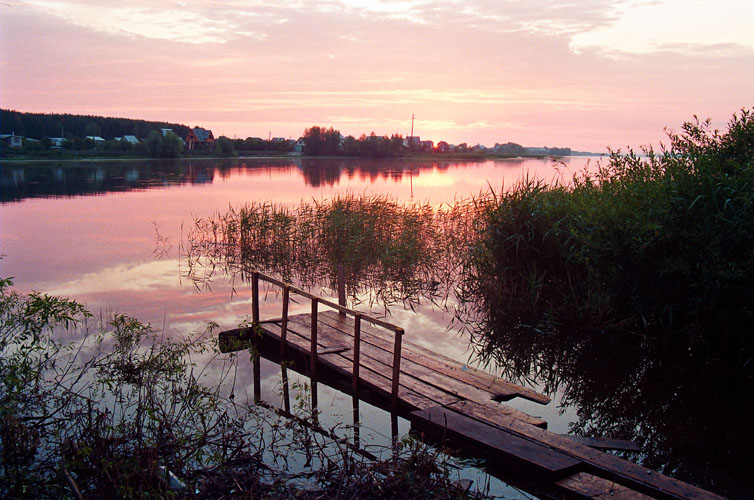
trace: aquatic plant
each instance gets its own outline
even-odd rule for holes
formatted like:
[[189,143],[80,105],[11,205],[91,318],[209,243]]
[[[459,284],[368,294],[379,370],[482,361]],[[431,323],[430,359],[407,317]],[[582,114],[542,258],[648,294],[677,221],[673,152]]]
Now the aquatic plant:
[[[426,446],[406,441],[385,459],[367,460],[331,432],[314,426],[308,418],[284,418],[269,407],[242,401],[232,397],[237,356],[225,357],[210,365],[216,355],[215,340],[202,335],[192,339],[167,339],[136,319],[119,314],[94,329],[90,312],[73,300],[37,293],[23,295],[14,291],[10,279],[0,279],[0,497],[7,498],[294,498],[373,498],[376,492],[407,492],[414,498],[480,498],[484,495],[468,492],[453,481],[452,461]],[[308,466],[297,471],[288,467],[298,453],[308,457]],[[205,376],[211,370],[215,378]]]
[[537,348],[525,349],[527,356],[514,355],[511,346],[529,343],[531,335],[518,332],[533,332],[542,336],[562,334],[577,338],[593,335],[623,335],[659,339],[703,361],[702,368],[751,379],[754,341],[750,326],[754,309],[754,132],[754,116],[744,109],[730,121],[727,132],[712,131],[709,122],[686,122],[681,133],[669,132],[670,145],[657,152],[648,147],[643,154],[614,152],[595,174],[584,173],[570,186],[527,180],[509,191],[486,198],[479,203],[478,238],[464,263],[464,280],[459,294],[465,299],[465,316],[476,324],[470,328],[483,354],[522,374],[534,370]]
[[441,302],[446,298],[454,266],[452,256],[458,252],[460,237],[468,211],[461,213],[471,205],[460,203],[437,209],[427,204],[402,204],[386,196],[358,196],[348,194],[328,200],[304,202],[293,208],[267,203],[251,203],[239,208],[230,207],[227,213],[197,220],[183,244],[183,254],[188,276],[200,287],[210,285],[217,270],[245,279],[255,268],[304,287],[324,287],[335,290],[338,266],[344,266],[347,293],[356,303],[366,299],[370,305],[376,301],[386,308],[398,302],[413,308],[421,298]]

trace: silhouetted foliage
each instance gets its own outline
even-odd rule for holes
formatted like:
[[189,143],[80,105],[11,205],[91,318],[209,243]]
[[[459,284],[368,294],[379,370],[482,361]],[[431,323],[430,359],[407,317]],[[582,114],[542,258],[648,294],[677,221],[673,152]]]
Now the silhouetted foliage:
[[181,155],[185,149],[183,143],[179,137],[172,132],[169,132],[163,136],[159,131],[152,131],[145,142],[145,148],[148,155],[154,158],[175,158]]
[[340,154],[340,133],[332,128],[326,129],[324,127],[314,126],[305,130],[303,137],[304,143],[304,154],[315,156],[321,155],[326,156],[332,156]]
[[215,142],[215,146],[214,153],[216,156],[227,157],[233,157],[238,155],[234,146],[233,141],[228,138],[224,136],[220,136]]
[[152,130],[158,130],[162,128],[170,128],[181,137],[188,135],[189,127],[180,124],[124,118],[116,118],[84,115],[27,113],[4,109],[0,109],[0,133],[5,134],[14,133],[21,136],[37,139],[45,137],[83,137],[91,135],[98,135],[106,139],[111,139],[125,135],[133,135],[140,138],[146,138]]

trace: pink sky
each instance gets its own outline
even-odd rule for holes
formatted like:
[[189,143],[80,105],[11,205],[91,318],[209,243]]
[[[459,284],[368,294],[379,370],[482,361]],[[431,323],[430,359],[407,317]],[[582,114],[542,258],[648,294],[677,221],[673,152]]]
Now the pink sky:
[[264,0],[176,1],[52,0],[3,0],[0,5],[0,107],[32,112],[61,112],[162,120],[212,128],[215,135],[299,137],[311,125],[333,126],[346,135],[409,133],[412,113],[416,115],[415,134],[436,141],[492,144],[512,141],[528,146],[563,146],[596,152],[662,141],[665,127],[677,129],[694,115],[711,118],[716,126],[723,128],[734,111],[754,105],[754,1],[638,0],[529,1],[525,0],[350,0],[298,1]]

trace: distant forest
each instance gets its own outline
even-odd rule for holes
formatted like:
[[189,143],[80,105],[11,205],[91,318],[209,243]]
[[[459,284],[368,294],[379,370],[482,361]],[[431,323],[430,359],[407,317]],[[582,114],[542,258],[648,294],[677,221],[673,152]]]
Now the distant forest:
[[41,139],[45,137],[74,137],[99,136],[107,140],[126,135],[133,135],[142,139],[147,138],[151,131],[163,128],[170,128],[180,137],[185,137],[191,128],[182,124],[134,119],[84,115],[29,113],[10,110],[0,109],[0,134],[13,134],[34,139]]

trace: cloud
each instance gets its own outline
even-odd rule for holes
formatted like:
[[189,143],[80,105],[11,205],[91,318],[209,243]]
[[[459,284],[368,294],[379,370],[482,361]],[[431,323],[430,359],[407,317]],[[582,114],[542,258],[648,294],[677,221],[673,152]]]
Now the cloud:
[[241,29],[241,25],[229,19],[201,9],[189,8],[176,4],[166,8],[149,3],[132,2],[128,4],[107,5],[106,3],[90,4],[83,2],[73,2],[49,0],[24,0],[19,4],[62,19],[74,25],[107,33],[146,37],[153,39],[174,41],[193,44],[222,43],[241,36],[262,39],[266,38],[266,33],[259,31]]
[[754,17],[754,4],[749,0],[721,0],[714,2],[694,0],[665,0],[652,2],[627,1],[619,7],[619,13],[615,22],[592,30],[587,30],[573,36],[569,47],[577,53],[587,49],[597,49],[603,52],[642,54],[667,51],[691,54],[715,51],[718,55],[733,54],[744,48],[754,50],[754,32],[751,28],[751,21]]

